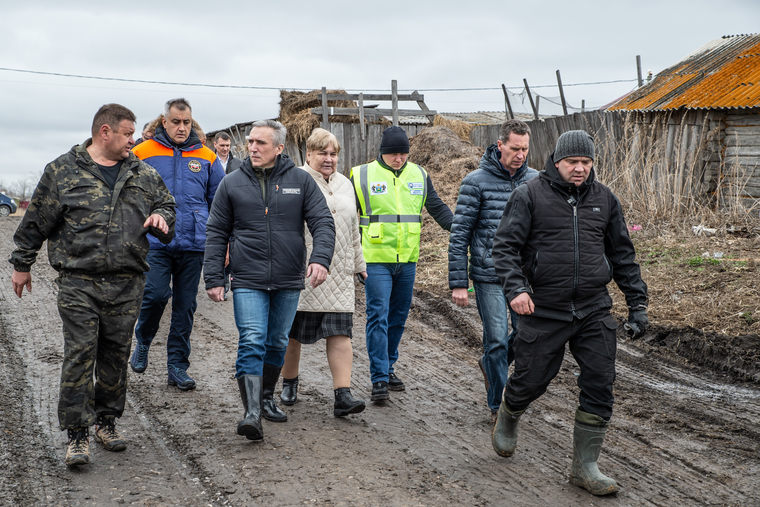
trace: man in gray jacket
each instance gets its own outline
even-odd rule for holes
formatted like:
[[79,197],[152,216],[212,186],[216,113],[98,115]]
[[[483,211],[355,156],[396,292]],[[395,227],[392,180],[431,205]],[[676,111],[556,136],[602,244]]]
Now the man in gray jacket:
[[505,205],[515,188],[538,175],[537,171],[527,166],[530,136],[530,127],[520,120],[508,120],[502,125],[499,140],[488,147],[481,160],[479,168],[466,176],[462,182],[452,225],[449,246],[449,285],[452,290],[452,299],[460,307],[468,306],[468,247],[470,252],[469,277],[473,282],[478,311],[483,324],[483,355],[478,362],[485,379],[488,405],[491,411],[492,422],[495,422],[512,357],[510,347],[517,324],[517,315],[509,309],[513,330],[510,334],[508,324],[508,304],[498,277],[495,271],[491,253],[494,235],[502,216]]

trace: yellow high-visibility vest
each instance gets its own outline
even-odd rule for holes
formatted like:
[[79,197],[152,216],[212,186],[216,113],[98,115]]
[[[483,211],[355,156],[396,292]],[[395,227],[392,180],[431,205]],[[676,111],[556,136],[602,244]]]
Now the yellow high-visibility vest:
[[351,174],[360,206],[360,226],[362,233],[362,248],[365,261],[371,263],[394,263],[417,262],[419,257],[420,235],[422,222],[421,213],[428,193],[426,170],[408,161],[400,176],[396,177],[393,171],[383,168],[377,160],[371,163],[352,168]]

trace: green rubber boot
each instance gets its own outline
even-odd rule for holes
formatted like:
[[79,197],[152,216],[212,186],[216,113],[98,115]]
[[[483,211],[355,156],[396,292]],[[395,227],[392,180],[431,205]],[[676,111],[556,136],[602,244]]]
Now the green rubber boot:
[[497,420],[494,426],[492,434],[492,445],[497,454],[504,457],[509,457],[513,455],[516,447],[518,434],[517,431],[517,425],[520,417],[526,409],[513,412],[503,400],[500,406],[498,413]]
[[575,417],[573,451],[573,460],[570,478],[570,483],[585,489],[594,495],[601,496],[612,494],[618,492],[619,488],[616,482],[599,471],[597,463],[609,423],[599,416],[583,412],[578,408]]

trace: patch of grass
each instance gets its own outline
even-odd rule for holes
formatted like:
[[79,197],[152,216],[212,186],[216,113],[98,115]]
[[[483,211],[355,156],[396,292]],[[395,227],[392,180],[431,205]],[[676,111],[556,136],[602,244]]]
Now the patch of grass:
[[703,265],[705,261],[705,259],[701,257],[693,257],[689,259],[688,258],[687,264],[691,267],[698,267]]
[[755,321],[751,312],[747,311],[746,311],[742,313],[740,317],[746,321],[747,325],[752,325]]

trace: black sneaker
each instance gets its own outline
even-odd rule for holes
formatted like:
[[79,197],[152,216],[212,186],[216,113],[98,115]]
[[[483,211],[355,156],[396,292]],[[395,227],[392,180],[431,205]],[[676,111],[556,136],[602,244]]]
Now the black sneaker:
[[384,381],[380,381],[373,384],[372,392],[371,397],[371,401],[381,401],[389,399],[388,388],[388,383]]
[[389,374],[388,389],[394,391],[405,391],[405,386],[404,382],[400,379],[393,372]]

